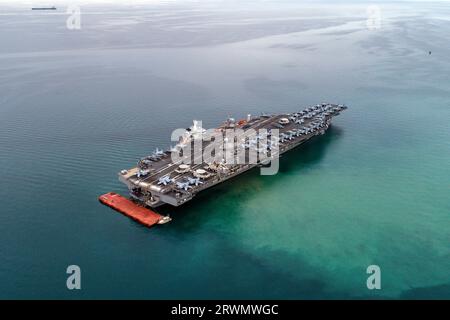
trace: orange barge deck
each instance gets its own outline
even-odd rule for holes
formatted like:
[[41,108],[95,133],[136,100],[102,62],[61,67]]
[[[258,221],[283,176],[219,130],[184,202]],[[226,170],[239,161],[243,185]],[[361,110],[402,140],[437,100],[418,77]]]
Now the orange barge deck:
[[156,224],[161,224],[167,222],[167,218],[147,208],[138,205],[132,201],[124,197],[119,194],[112,192],[110,192],[102,195],[98,198],[100,202],[118,211],[127,216],[148,227],[150,227]]

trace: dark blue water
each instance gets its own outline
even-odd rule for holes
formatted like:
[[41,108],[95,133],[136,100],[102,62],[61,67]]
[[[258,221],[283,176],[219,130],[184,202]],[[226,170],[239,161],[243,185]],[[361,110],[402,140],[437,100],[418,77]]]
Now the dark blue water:
[[[381,298],[450,298],[450,204],[449,191],[450,163],[450,113],[449,58],[450,9],[441,4],[383,4],[380,30],[366,29],[366,5],[305,5],[265,3],[240,5],[158,4],[141,7],[82,7],[82,30],[67,30],[65,12],[32,12],[25,7],[0,6],[0,285],[0,298]],[[328,132],[283,157],[278,175],[261,177],[257,169],[203,193],[182,208],[161,208],[175,219],[169,224],[148,229],[99,204],[96,196],[109,191],[127,192],[117,180],[117,171],[134,166],[138,158],[149,153],[156,147],[169,147],[172,129],[190,126],[192,119],[200,119],[207,128],[218,124],[228,116],[242,117],[249,113],[293,111],[323,101],[346,103],[351,108],[336,119]],[[82,291],[66,290],[66,268],[73,263],[82,269]],[[366,286],[366,268],[373,263],[382,269],[382,290],[369,291]]]

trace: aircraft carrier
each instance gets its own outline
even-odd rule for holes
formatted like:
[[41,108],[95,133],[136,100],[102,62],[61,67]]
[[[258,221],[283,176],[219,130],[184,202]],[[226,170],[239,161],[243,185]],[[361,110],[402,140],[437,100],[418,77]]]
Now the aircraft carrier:
[[[228,162],[224,160],[204,161],[202,156],[200,162],[194,153],[187,162],[185,157],[174,157],[174,154],[178,155],[183,154],[187,146],[192,147],[206,130],[202,128],[195,121],[193,126],[186,129],[175,146],[166,151],[157,149],[150,155],[139,160],[136,167],[119,172],[119,180],[127,185],[131,197],[140,204],[154,208],[163,204],[169,204],[173,206],[179,206],[190,200],[199,192],[240,174],[257,166],[269,165],[283,153],[301,144],[317,135],[324,134],[330,125],[332,118],[347,108],[347,106],[327,103],[317,104],[297,112],[285,114],[264,114],[257,116],[248,115],[246,119],[237,120],[230,118],[213,131],[225,134],[226,131],[240,129],[245,132],[253,130],[257,132],[267,132],[265,139],[259,133],[255,136],[237,136],[233,138],[233,154],[236,155],[240,152],[244,152],[246,159],[250,157],[250,151],[257,151],[258,156],[255,162]],[[211,142],[201,140],[201,145],[205,150]],[[267,144],[262,144],[263,139]]]

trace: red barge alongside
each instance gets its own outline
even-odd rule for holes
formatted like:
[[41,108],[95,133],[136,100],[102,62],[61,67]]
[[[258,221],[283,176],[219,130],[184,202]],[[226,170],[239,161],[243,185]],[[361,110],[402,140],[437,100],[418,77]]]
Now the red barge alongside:
[[127,216],[148,227],[150,227],[156,224],[163,224],[170,221],[172,219],[167,216],[163,216],[147,208],[143,207],[124,197],[118,194],[113,192],[109,192],[100,196],[99,199],[100,202],[116,210]]

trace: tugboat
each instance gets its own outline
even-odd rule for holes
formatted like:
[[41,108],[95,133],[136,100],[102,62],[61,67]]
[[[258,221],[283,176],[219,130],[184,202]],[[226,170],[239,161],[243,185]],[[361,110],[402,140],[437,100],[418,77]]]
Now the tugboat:
[[162,219],[161,217],[157,224],[164,224],[169,222],[173,220],[172,219],[168,214],[167,216],[163,216]]

